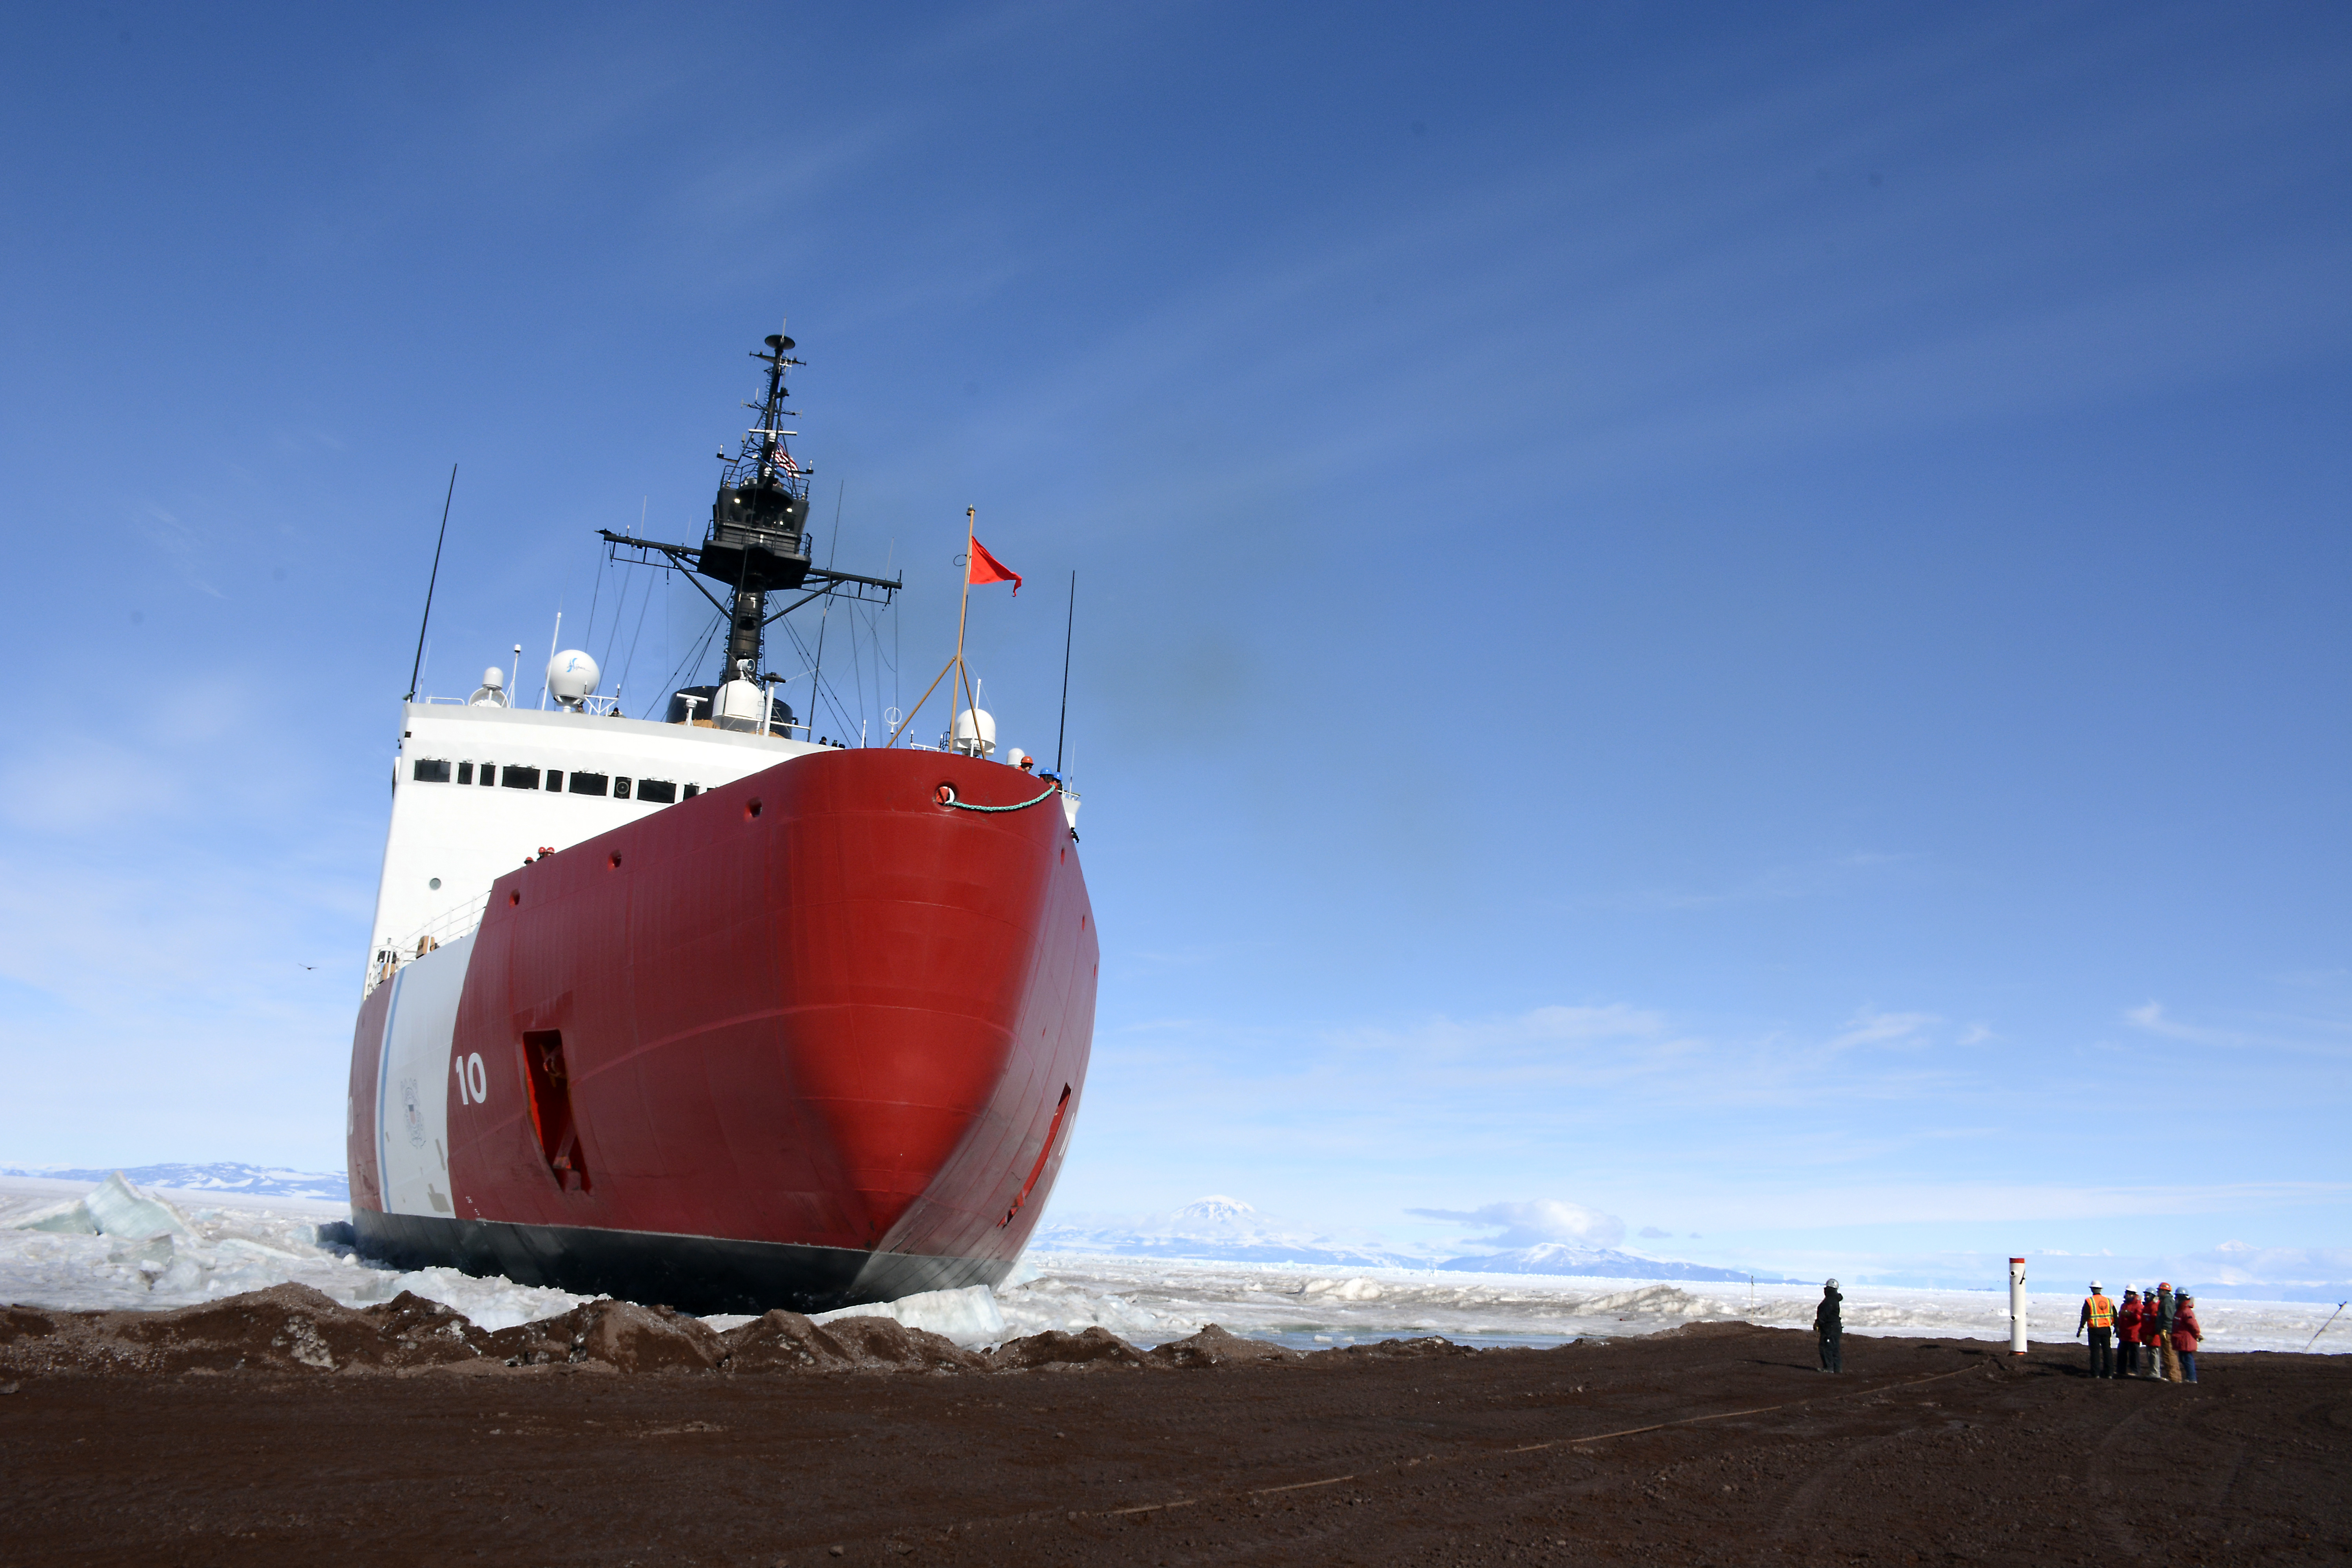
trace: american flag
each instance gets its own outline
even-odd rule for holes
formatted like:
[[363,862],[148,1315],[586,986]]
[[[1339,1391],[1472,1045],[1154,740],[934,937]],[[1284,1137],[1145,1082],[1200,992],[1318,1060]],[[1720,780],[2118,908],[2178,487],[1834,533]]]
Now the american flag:
[[788,473],[797,475],[800,471],[791,455],[779,445],[773,454],[774,466]]

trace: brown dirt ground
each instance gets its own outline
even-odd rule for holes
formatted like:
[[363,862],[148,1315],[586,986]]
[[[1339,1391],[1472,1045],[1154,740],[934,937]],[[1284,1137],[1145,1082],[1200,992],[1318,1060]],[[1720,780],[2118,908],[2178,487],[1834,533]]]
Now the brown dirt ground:
[[1148,1358],[1099,1335],[1027,1341],[991,1362],[877,1321],[832,1335],[782,1313],[724,1337],[640,1308],[610,1309],[490,1336],[422,1302],[349,1313],[292,1287],[183,1314],[0,1315],[0,1563],[1231,1563],[2180,1562],[2340,1563],[2352,1555],[2352,1357],[2209,1353],[2198,1387],[2091,1381],[2075,1349],[1848,1337],[1843,1377],[1817,1373],[1809,1335],[1728,1324],[1549,1350],[1467,1351],[1429,1340],[1290,1358],[1215,1336]]

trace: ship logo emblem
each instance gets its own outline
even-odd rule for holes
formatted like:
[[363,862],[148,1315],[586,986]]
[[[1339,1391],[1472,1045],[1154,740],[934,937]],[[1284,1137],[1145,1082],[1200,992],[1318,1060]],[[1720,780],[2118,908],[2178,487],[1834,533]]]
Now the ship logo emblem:
[[404,1101],[409,1141],[413,1146],[421,1150],[425,1141],[423,1116],[419,1099],[417,1080],[412,1078],[402,1080],[402,1090]]

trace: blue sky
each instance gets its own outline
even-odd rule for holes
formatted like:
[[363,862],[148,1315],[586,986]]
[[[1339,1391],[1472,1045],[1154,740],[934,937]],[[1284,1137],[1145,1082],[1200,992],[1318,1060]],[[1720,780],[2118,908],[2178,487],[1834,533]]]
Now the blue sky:
[[[1095,1071],[1058,1208],[1162,1209],[1208,1192],[1406,1238],[1430,1229],[1407,1210],[1577,1204],[1678,1255],[1761,1263],[2063,1250],[2352,1247],[2352,957],[2347,952],[2352,18],[2330,6],[1267,7],[1035,5],[823,14],[782,8],[342,11],[122,6],[19,16],[5,62],[0,441],[17,720],[0,742],[0,1155],[16,1163],[341,1162],[341,1084],[384,816],[383,776],[448,465],[461,465],[425,687],[451,692],[595,601],[593,528],[687,538],[751,384],[744,352],[789,310],[820,526],[847,569],[908,571],[898,654],[916,690],[948,652],[961,510],[1032,586],[983,605],[974,653],[1007,741],[1051,752],[1066,574],[1081,574],[1069,748],[1106,952]],[[698,598],[646,607],[631,682],[651,690],[699,633]]]

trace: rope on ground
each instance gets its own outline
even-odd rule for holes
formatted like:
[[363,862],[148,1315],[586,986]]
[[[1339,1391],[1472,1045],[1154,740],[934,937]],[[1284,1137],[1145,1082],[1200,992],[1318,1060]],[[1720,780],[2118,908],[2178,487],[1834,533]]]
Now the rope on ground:
[[[1583,1436],[1554,1439],[1507,1449],[1469,1448],[1400,1460],[1393,1468],[1397,1475],[1420,1467],[1438,1468],[1552,1448],[1573,1448],[1608,1439],[1699,1423],[1806,1406],[1843,1398],[1886,1393],[1983,1371],[1980,1365],[1887,1384],[1864,1384],[1771,1405],[1704,1415]],[[1259,1489],[1232,1489],[1209,1491],[1201,1495],[1107,1510],[1069,1510],[1065,1513],[1067,1520],[1122,1518],[1187,1508],[1213,1502],[1234,1501],[1370,1479],[1364,1471]],[[1049,1519],[1066,1510],[1044,1509],[958,1521],[951,1529],[984,1524],[1002,1525]],[[966,808],[1004,810],[1019,807]]]
[[[1570,1448],[1604,1440],[1695,1424],[1800,1407],[1859,1394],[1882,1394],[1980,1371],[1979,1367],[1969,1367],[1900,1382],[1846,1389],[1777,1405],[1703,1415],[1582,1436],[1554,1439],[1502,1450],[1469,1450],[1405,1461],[1407,1465],[1455,1463],[1559,1447]],[[1248,1498],[1339,1484],[1359,1479],[1357,1473],[1279,1486],[1239,1490],[1223,1494],[1229,1498]],[[1100,1511],[1097,1517],[1117,1517],[1192,1506],[1216,1499],[1213,1493],[1208,1498],[1192,1498]]]

